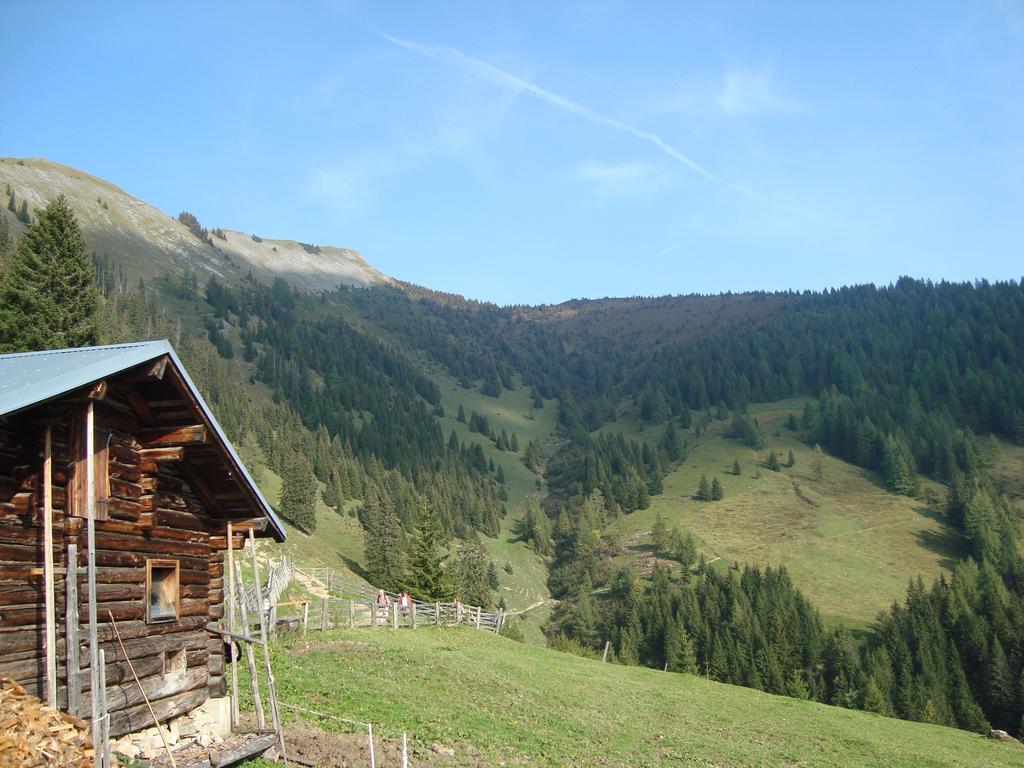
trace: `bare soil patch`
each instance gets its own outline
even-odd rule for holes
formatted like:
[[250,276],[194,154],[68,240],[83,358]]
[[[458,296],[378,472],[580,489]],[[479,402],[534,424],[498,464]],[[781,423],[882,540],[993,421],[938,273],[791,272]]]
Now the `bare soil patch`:
[[[307,723],[297,722],[285,726],[285,741],[289,762],[298,765],[320,768],[365,768],[371,764],[368,739],[366,733],[339,733],[323,731]],[[437,744],[416,748],[409,744],[409,765],[427,765],[437,768],[444,766],[466,766],[471,768],[488,764],[482,761],[476,748],[468,744],[459,744],[448,746]],[[400,766],[402,762],[402,739],[382,738],[374,735],[374,755],[377,766]]]

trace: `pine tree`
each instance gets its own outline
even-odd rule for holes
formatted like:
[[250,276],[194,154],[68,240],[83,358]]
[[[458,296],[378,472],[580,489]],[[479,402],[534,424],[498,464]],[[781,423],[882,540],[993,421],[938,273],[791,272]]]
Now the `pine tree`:
[[433,507],[426,499],[420,498],[420,514],[410,560],[409,575],[409,587],[411,595],[419,600],[433,601],[451,598],[451,591],[446,578],[439,551],[439,527]]
[[711,500],[716,501],[724,498],[724,490],[720,482],[717,477],[714,477],[711,484],[710,495]]
[[519,449],[519,441],[516,433],[513,431],[509,440],[509,447],[512,452],[518,453]]
[[811,468],[813,476],[816,481],[821,481],[823,474],[823,453],[820,445],[815,444],[814,449],[814,453],[811,464]]
[[315,507],[317,491],[317,483],[309,462],[302,454],[294,453],[286,463],[286,470],[282,479],[281,504],[281,515],[307,533],[313,533],[316,529]]
[[14,257],[0,285],[0,352],[96,345],[99,337],[98,320],[99,296],[95,284],[95,271],[80,229],[66,200],[59,196],[38,213],[36,221],[28,226],[20,238]]
[[741,476],[741,468],[738,459],[734,459],[732,470],[732,474],[735,476]]
[[593,586],[589,571],[585,571],[573,605],[572,620],[573,636],[581,643],[586,646],[593,646],[597,637],[597,627],[596,610],[592,594]]
[[873,676],[868,678],[864,694],[864,710],[888,716],[892,716],[893,712],[891,704]]
[[391,590],[397,590],[406,587],[406,560],[402,527],[393,505],[389,499],[382,498],[379,492],[372,492],[362,515],[365,532],[365,555],[367,572],[370,582],[375,586]]
[[696,497],[697,501],[711,501],[711,491],[710,486],[705,475],[702,475]]
[[457,421],[462,423],[466,423],[466,415],[462,404],[460,403],[457,414]]
[[656,516],[652,532],[652,537],[655,553],[663,553],[669,551],[670,541],[668,529],[659,510]]
[[771,470],[776,472],[780,471],[781,467],[777,457],[774,451],[771,451],[767,460],[767,468]]
[[792,450],[789,450],[787,460],[786,466],[792,468],[795,464],[795,457]]
[[492,605],[491,590],[489,580],[489,566],[493,565],[481,541],[473,534],[460,546],[454,567],[454,574],[458,589],[458,595],[463,603],[488,608]]

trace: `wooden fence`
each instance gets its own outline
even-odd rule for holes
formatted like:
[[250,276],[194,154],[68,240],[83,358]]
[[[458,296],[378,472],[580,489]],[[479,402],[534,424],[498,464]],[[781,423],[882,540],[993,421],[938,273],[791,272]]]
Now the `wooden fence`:
[[[284,603],[272,603],[269,609],[271,632],[280,627],[305,631],[346,627],[350,628],[375,627],[395,629],[462,625],[499,633],[506,615],[503,610],[487,611],[478,606],[458,605],[449,601],[430,601],[410,600],[409,607],[403,608],[400,604],[400,595],[386,591],[389,603],[383,607],[377,604],[378,591],[340,576],[328,569],[298,568],[289,562],[289,567],[330,587],[331,596]],[[281,610],[295,607],[296,612]]]

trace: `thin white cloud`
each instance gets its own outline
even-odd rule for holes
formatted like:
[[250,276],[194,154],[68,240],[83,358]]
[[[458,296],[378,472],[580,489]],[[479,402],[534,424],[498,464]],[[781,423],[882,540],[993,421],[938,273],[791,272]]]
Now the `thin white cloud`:
[[603,198],[619,198],[636,197],[652,190],[659,186],[656,175],[651,167],[642,163],[626,163],[608,164],[589,159],[577,168],[577,177],[591,186],[596,195]]
[[733,69],[728,72],[716,101],[719,107],[728,114],[739,114],[799,111],[804,107],[797,102],[781,97],[776,91],[773,72],[770,66],[758,70],[742,68]]
[[627,133],[635,138],[653,145],[670,157],[709,181],[727,186],[743,194],[757,197],[752,192],[718,177],[679,150],[667,143],[658,135],[635,127],[614,118],[608,117],[591,108],[568,99],[466,54],[452,47],[440,45],[425,45],[378,32],[382,38],[393,44],[422,56],[436,60],[519,93],[533,97],[562,111],[575,115],[595,124],[602,125]]

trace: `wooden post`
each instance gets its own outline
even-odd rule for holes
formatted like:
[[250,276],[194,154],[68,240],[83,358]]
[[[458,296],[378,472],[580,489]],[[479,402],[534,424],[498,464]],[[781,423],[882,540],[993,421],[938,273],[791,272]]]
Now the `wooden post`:
[[411,615],[412,629],[417,629],[417,613],[416,604],[412,602],[411,607]]
[[77,544],[69,544],[65,580],[66,611],[65,618],[66,662],[68,705],[68,713],[78,717],[81,712],[81,690],[78,588]]
[[[253,700],[256,711],[258,728],[264,731],[266,724],[263,707],[259,692],[254,652],[251,643],[246,643],[245,647],[247,667],[249,674]],[[250,636],[250,628],[247,605],[242,590],[241,567],[239,563],[235,561],[236,582],[240,593],[235,596],[238,600],[245,635]]]
[[[233,546],[233,524],[229,520],[226,527],[228,551],[228,577],[227,608],[228,630],[232,632],[238,632],[235,620],[235,584]],[[239,696],[237,670],[237,652],[235,640],[229,639],[231,669],[231,726],[233,731],[237,728],[240,720],[239,705]]]
[[303,627],[302,632],[304,638],[307,632],[308,626],[309,605],[309,601],[303,601]]
[[500,634],[504,618],[504,612],[500,607],[496,616],[495,629],[495,634]]
[[348,613],[348,622],[349,628],[354,628],[355,624],[355,602],[352,598],[347,602],[349,602]]
[[[94,404],[92,400],[87,403],[85,424],[86,468],[87,549],[88,617],[91,675],[91,690],[94,695],[99,691],[99,661],[97,633],[96,581],[95,562],[95,463]],[[91,732],[93,744],[98,746],[100,742],[100,726],[95,705],[92,707]],[[98,747],[94,753],[94,764],[97,768],[101,767],[102,753]]]
[[44,510],[44,566],[45,588],[45,615],[46,635],[45,644],[46,666],[46,701],[52,708],[57,709],[57,689],[56,632],[56,609],[54,575],[53,548],[52,469],[52,427],[48,424],[45,428],[43,478]]
[[371,600],[369,604],[370,605],[371,623],[371,627],[376,627],[377,621],[377,608],[375,600]]
[[610,640],[606,642],[603,653],[602,662],[607,662],[608,655],[610,646]]
[[476,628],[478,629],[480,628],[481,614],[481,607],[477,605],[476,610],[476,618],[475,616]]
[[398,606],[397,602],[392,603],[392,628],[397,630],[398,626]]
[[435,601],[435,626],[438,626],[440,623],[440,603]]
[[372,725],[371,723],[367,723],[369,746],[370,768],[376,768],[374,744],[373,738]]
[[99,655],[100,673],[99,678],[100,684],[98,695],[94,696],[94,717],[97,713],[102,722],[101,731],[101,743],[95,747],[101,754],[101,760],[104,768],[110,768],[109,727],[105,674],[106,662],[105,650],[99,649]]
[[276,602],[272,602],[269,608],[269,627],[268,625],[269,637],[272,639],[276,637],[277,631],[277,607]]
[[327,631],[329,628],[329,598],[325,596],[322,600],[321,631]]
[[[276,697],[275,681],[271,669],[265,615],[261,607],[259,614],[260,620],[261,638],[263,642],[263,651],[272,719],[274,728],[278,738],[279,751],[283,761],[287,764],[287,757]],[[258,596],[262,594],[259,571],[256,553],[255,538],[253,530],[251,527],[248,532],[250,542],[256,592]]]

